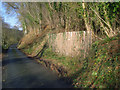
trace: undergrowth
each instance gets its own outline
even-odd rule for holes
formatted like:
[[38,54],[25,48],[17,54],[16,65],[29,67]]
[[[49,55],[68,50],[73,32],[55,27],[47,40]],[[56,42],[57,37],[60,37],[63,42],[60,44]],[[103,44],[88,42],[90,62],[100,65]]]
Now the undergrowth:
[[79,57],[68,57],[61,55],[59,55],[54,52],[49,48],[44,51],[42,58],[44,58],[52,60],[53,63],[56,63],[60,65],[65,67],[68,71],[68,75],[67,76],[72,78],[74,82],[75,83],[73,83],[75,87],[82,87],[101,88],[120,87],[119,83],[120,83],[119,79],[120,73],[119,74],[120,59],[119,61],[120,56],[120,52],[118,46],[118,38],[120,37],[116,36],[118,37],[107,38],[101,41],[96,41],[92,46],[89,56],[84,59]]
[[[120,42],[120,36],[115,36],[117,37],[107,38],[103,39],[105,40],[97,41],[94,43],[93,44],[88,56],[86,58],[78,57],[80,56],[72,57],[61,55],[60,55],[52,51],[52,49],[47,47],[45,50],[44,48],[41,55],[41,53],[36,57],[40,57],[40,58],[49,60],[53,63],[63,67],[68,71],[68,74],[64,76],[69,77],[73,80],[73,83],[74,87],[81,87],[86,88],[84,87],[97,88],[118,88],[120,87],[119,83],[120,83],[119,77],[120,78]],[[28,49],[27,48],[25,52],[31,54],[34,49],[30,48]]]
[[89,61],[85,63],[89,64],[88,65],[85,71],[85,72],[80,73],[80,77],[79,75],[75,80],[74,78],[75,83],[75,87],[87,87],[96,88],[94,87],[99,88],[116,88],[120,87],[119,83],[120,83],[119,79],[120,77],[120,72],[119,74],[120,70],[119,68],[120,66],[120,51],[119,44],[120,46],[119,39],[120,39],[119,36],[116,37],[104,39],[103,41],[97,41],[94,43],[92,48],[91,51],[90,55],[86,58]]

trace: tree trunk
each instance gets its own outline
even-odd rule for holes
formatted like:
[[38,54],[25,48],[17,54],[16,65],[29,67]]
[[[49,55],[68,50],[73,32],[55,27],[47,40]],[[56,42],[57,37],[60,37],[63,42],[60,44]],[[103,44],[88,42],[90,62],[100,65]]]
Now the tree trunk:
[[106,21],[108,25],[109,29],[109,37],[114,36],[115,33],[112,28],[110,24],[110,23],[107,12],[105,8],[105,6],[104,6],[105,18]]
[[91,27],[91,24],[88,23],[90,22],[89,19],[85,16],[88,14],[86,10],[85,11],[86,7],[86,5],[83,1],[82,6],[84,10],[83,14],[85,25],[87,32],[87,34],[93,33],[91,34],[94,35],[94,33]]

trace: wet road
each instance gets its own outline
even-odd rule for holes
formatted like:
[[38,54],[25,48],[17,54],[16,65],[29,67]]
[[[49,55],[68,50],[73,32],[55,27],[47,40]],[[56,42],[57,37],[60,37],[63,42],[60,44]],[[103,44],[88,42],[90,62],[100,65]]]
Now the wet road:
[[17,49],[15,45],[12,45],[8,51],[7,55],[4,57],[3,62],[4,67],[3,70],[3,77],[2,75],[3,83],[3,88],[69,88],[72,86],[68,84],[58,78],[56,73],[52,71],[48,68],[46,68],[43,66],[37,63],[36,61],[26,57],[27,56],[22,53],[22,52]]

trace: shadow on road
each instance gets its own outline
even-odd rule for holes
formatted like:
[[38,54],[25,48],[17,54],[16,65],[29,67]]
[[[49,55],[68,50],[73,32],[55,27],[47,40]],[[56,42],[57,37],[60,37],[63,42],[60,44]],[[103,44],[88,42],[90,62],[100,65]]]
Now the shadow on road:
[[46,68],[40,64],[39,64],[34,60],[31,58],[26,57],[26,55],[24,54],[15,47],[15,44],[13,47],[12,45],[8,51],[7,56],[3,59],[2,64],[2,65],[6,67],[5,68],[3,72],[3,77],[4,81],[3,84],[3,88],[71,88],[72,86],[72,85],[67,83],[58,77],[56,72],[53,71],[48,68]]

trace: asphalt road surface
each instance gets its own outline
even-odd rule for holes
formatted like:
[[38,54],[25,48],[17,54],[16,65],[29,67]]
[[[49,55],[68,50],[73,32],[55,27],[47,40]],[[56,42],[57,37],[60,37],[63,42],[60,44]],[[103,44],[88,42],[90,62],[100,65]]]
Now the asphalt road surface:
[[16,48],[16,45],[12,45],[8,51],[7,56],[6,54],[3,60],[3,69],[2,82],[3,80],[2,84],[2,88],[71,88],[71,85],[66,83],[62,80],[58,78],[57,74],[48,68],[45,67],[40,64],[39,64],[34,60],[30,58],[29,58],[23,53]]

